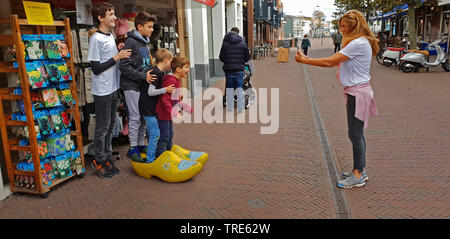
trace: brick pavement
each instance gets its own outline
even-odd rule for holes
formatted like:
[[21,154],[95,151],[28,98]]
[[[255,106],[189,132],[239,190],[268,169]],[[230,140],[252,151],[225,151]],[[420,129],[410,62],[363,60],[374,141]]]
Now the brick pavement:
[[[0,218],[335,218],[335,213],[321,150],[318,142],[301,69],[292,62],[285,64],[275,63],[275,57],[256,61],[256,72],[253,83],[255,88],[280,88],[280,128],[276,135],[260,135],[261,124],[187,124],[175,125],[175,142],[187,148],[207,151],[210,155],[210,159],[200,174],[188,182],[176,184],[165,183],[156,178],[145,180],[135,175],[126,156],[127,147],[119,147],[122,160],[118,161],[118,167],[123,171],[111,180],[97,178],[89,168],[86,178],[72,180],[51,191],[48,198],[44,199],[31,195],[15,195],[0,203]],[[224,79],[214,86],[224,89]]]
[[[0,203],[0,218],[336,218],[325,162],[315,128],[304,77],[303,67],[294,62],[291,55],[290,63],[278,65],[273,58],[255,61],[257,71],[253,79],[254,88],[280,87],[280,129],[276,135],[259,135],[261,124],[187,124],[175,125],[175,142],[187,148],[209,151],[210,158],[201,173],[188,182],[176,184],[165,183],[155,178],[148,180],[137,177],[125,156],[127,147],[119,147],[122,159],[117,163],[122,172],[112,179],[98,179],[89,167],[87,177],[69,181],[51,191],[47,200],[32,195],[16,194]],[[364,188],[345,190],[352,218],[450,218],[448,144],[450,137],[450,102],[448,98],[450,83],[446,74],[436,69],[431,73],[405,74],[394,69],[380,66],[375,63],[372,68],[373,84],[380,115],[372,118],[366,131],[367,149],[367,168],[370,180]],[[352,168],[351,147],[346,131],[345,107],[342,94],[336,83],[334,69],[308,67],[308,72],[315,90],[316,98],[334,155],[339,172]],[[311,56],[326,56],[332,53],[325,38],[323,48],[315,39]],[[214,85],[221,89],[225,88],[223,80]]]

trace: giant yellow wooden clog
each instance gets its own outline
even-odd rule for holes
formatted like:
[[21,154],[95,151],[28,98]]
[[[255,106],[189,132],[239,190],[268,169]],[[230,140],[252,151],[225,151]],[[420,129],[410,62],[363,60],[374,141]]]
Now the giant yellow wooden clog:
[[144,178],[151,178],[151,176],[155,176],[166,182],[182,182],[190,179],[197,175],[202,169],[203,165],[197,162],[183,159],[174,153],[170,151],[166,151],[159,156],[156,160],[151,163],[139,163],[131,161],[132,166],[136,174]]
[[179,146],[174,144],[172,147],[171,151],[173,152],[182,158],[182,159],[194,161],[198,162],[202,164],[205,164],[209,157],[209,155],[208,154],[204,152],[194,151],[190,151]]

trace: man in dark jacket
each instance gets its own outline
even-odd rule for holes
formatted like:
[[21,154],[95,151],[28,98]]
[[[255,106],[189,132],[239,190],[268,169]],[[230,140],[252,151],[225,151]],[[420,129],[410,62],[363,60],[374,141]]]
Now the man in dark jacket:
[[239,30],[237,27],[233,27],[230,32],[225,35],[222,46],[219,59],[224,63],[223,68],[226,78],[226,87],[227,109],[229,112],[233,111],[234,105],[234,91],[237,90],[237,107],[238,113],[242,112],[244,108],[244,94],[242,87],[243,83],[244,71],[244,63],[250,60],[250,56],[248,46],[239,34]]
[[342,40],[342,34],[338,31],[334,33],[333,32],[332,37],[333,43],[335,47],[334,49],[334,53],[339,52],[341,48]]

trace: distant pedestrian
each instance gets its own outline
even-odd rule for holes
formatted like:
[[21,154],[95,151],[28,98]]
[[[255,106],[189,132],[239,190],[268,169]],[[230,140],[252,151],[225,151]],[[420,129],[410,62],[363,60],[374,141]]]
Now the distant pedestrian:
[[342,39],[342,35],[339,31],[332,33],[332,38],[335,49],[334,47],[334,53],[339,52],[341,49]]
[[223,63],[223,68],[222,68],[225,73],[226,81],[226,87],[227,111],[232,112],[234,108],[234,92],[237,91],[237,110],[240,114],[244,109],[244,93],[242,88],[244,75],[245,63],[250,60],[250,55],[248,47],[245,42],[239,34],[239,30],[237,27],[233,27],[230,32],[225,35],[222,45],[219,58]]
[[350,10],[341,17],[339,21],[340,30],[344,37],[344,48],[337,53],[327,58],[313,59],[306,56],[299,51],[295,58],[297,62],[316,66],[327,67],[339,66],[339,70],[337,75],[338,79],[343,86],[344,96],[346,100],[348,129],[348,134],[353,146],[353,171],[349,173],[342,173],[344,179],[337,182],[337,186],[343,188],[362,187],[368,179],[367,173],[364,170],[366,163],[365,157],[366,153],[366,143],[363,130],[367,128],[370,115],[377,115],[377,109],[370,83],[371,78],[370,73],[371,59],[379,52],[378,40],[371,31],[363,15],[359,12],[355,10]]
[[301,47],[303,50],[304,55],[306,55],[307,57],[308,48],[311,48],[311,44],[309,38],[308,40],[308,35],[305,34],[303,40],[302,38]]

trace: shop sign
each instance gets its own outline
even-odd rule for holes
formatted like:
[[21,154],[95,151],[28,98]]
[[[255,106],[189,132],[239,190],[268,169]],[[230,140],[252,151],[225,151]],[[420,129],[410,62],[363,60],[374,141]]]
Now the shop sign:
[[274,10],[273,12],[272,25],[277,26],[278,18],[278,10]]
[[214,7],[215,3],[215,0],[194,0],[197,2],[207,5],[211,7]]
[[279,12],[278,17],[278,27],[281,28],[282,24],[282,20],[283,12]]
[[53,25],[54,23],[50,5],[50,3],[33,2],[29,1],[23,1],[24,8],[28,24],[33,25]]
[[272,25],[273,23],[273,17],[274,7],[273,3],[268,3],[268,7],[267,11],[268,13],[268,17],[267,19],[268,23]]
[[254,13],[254,19],[257,20],[267,20],[268,18],[268,5],[267,0],[255,0],[254,3],[255,12]]

